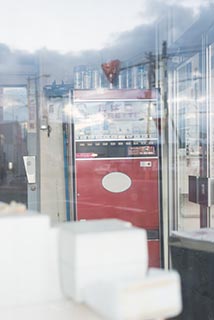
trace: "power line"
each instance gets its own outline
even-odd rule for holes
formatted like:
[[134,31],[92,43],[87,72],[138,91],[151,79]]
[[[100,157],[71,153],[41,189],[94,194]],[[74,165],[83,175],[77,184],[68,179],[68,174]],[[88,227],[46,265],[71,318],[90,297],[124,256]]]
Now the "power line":
[[[145,58],[144,56],[143,60],[140,61],[135,64],[131,58],[128,60],[133,62],[131,63],[128,65],[126,61],[122,61],[122,65],[123,65],[120,69],[121,71],[141,66],[150,64],[150,63],[155,61],[156,58],[161,58],[161,55],[156,55],[151,53],[143,52],[133,56],[136,57],[140,55],[140,54],[150,56],[150,59],[149,57]],[[174,57],[179,56],[183,56],[195,54],[200,52],[201,46],[197,45],[193,46],[189,47],[191,48],[178,48],[177,50],[171,51],[168,52],[166,57],[167,59],[171,59]],[[127,64],[126,66],[124,65]]]

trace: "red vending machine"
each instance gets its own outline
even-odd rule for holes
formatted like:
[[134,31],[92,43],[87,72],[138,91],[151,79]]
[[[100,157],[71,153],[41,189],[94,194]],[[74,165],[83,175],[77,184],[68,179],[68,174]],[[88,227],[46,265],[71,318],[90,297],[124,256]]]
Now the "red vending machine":
[[97,90],[75,90],[73,98],[74,112],[76,195],[76,216],[78,220],[89,219],[116,218],[129,221],[134,225],[146,229],[148,236],[150,266],[160,266],[159,215],[159,170],[158,147],[158,133],[155,121],[157,117],[157,93],[151,90],[105,89]]

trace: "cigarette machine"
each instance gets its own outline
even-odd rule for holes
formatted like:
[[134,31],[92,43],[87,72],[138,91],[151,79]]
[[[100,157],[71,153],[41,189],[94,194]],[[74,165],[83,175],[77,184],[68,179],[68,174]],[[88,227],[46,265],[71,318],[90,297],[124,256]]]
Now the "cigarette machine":
[[73,97],[73,108],[75,153],[76,201],[75,207],[77,219],[93,219],[116,218],[129,221],[134,225],[146,229],[148,238],[150,266],[160,266],[159,215],[159,164],[157,114],[157,93],[151,90],[131,89],[100,89],[98,90],[75,90]]

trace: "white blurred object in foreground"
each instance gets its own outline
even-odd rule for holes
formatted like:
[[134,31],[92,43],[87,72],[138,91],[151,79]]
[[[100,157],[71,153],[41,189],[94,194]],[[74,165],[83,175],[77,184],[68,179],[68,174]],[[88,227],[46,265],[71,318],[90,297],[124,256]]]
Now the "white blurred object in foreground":
[[48,216],[34,213],[23,210],[22,206],[14,204],[10,205],[3,205],[1,202],[0,211],[0,288],[0,307],[11,306],[18,306],[33,303],[43,303],[49,301],[57,300],[63,297],[60,286],[58,265],[57,238],[57,234],[58,230],[50,227],[50,220]]
[[147,275],[144,279],[135,278],[127,280],[120,280],[109,282],[100,282],[96,283],[92,286],[87,288],[85,298],[86,304],[108,319],[115,320],[140,320],[163,319],[176,316],[181,312],[182,308],[181,292],[180,277],[176,271],[166,271],[159,269],[150,269]]
[[[85,319],[89,320],[100,320],[104,317],[113,320],[143,320],[165,318],[177,315],[181,310],[181,299],[180,280],[178,274],[173,271],[168,272],[161,270],[148,270],[148,257],[146,231],[132,226],[130,223],[115,219],[109,219],[66,223],[51,229],[49,216],[29,212],[21,205],[0,203],[0,319],[9,320],[29,320],[29,314],[31,319],[52,320],[57,319],[66,320],[70,319],[77,320]],[[85,305],[76,302],[85,301]]]
[[61,277],[63,293],[77,302],[84,302],[84,291],[86,287],[101,280],[124,279],[133,275],[144,278],[148,268],[148,255],[146,231],[142,229],[133,227],[130,223],[115,219],[104,219],[100,220],[83,221],[66,223],[60,226],[59,237],[59,257]]

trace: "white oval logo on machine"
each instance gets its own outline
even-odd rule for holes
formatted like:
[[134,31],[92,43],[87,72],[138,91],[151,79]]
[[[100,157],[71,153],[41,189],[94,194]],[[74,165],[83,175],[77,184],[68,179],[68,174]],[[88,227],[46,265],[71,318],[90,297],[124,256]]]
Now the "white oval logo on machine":
[[112,172],[103,177],[102,182],[103,187],[108,191],[112,192],[113,193],[118,193],[123,192],[129,189],[131,185],[132,182],[129,176],[123,173],[119,172]]

